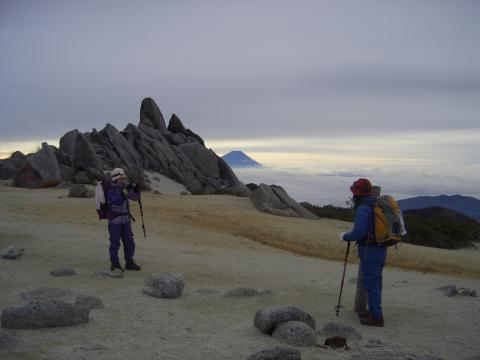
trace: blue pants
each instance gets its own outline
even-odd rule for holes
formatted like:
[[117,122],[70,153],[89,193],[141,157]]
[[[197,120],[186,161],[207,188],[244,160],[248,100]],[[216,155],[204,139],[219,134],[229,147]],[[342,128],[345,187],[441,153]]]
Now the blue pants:
[[120,246],[120,238],[122,241],[124,250],[124,254],[125,260],[133,259],[135,251],[135,245],[133,237],[133,234],[130,223],[126,223],[116,224],[109,223],[108,228],[110,236],[110,245],[109,249],[111,264],[119,264],[119,260],[118,253]]
[[385,264],[387,253],[387,248],[369,244],[371,245],[358,245],[358,252],[360,259],[360,269],[363,279],[363,286],[368,295],[368,305],[369,311],[374,318],[378,319],[383,316],[381,304],[382,286],[382,272]]

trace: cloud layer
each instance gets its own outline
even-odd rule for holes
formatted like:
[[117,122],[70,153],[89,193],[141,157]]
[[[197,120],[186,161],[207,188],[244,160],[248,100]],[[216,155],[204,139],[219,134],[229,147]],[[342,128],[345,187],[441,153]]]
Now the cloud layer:
[[383,194],[389,194],[399,199],[428,195],[432,196],[445,194],[450,195],[459,194],[480,198],[480,190],[476,179],[460,177],[453,174],[449,176],[441,176],[408,170],[386,171],[374,169],[367,170],[353,169],[349,172],[304,173],[272,168],[265,168],[261,169],[235,169],[237,176],[245,183],[253,182],[257,183],[276,184],[282,186],[296,201],[306,201],[318,205],[328,205],[345,206],[351,195],[349,188],[352,183],[360,177],[365,177],[371,180],[373,184],[381,186]]

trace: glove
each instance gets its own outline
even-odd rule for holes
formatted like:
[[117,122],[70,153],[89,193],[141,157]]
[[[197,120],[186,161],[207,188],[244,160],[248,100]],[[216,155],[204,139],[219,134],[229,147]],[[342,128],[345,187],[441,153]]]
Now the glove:
[[348,233],[346,232],[341,232],[339,235],[339,240],[343,241],[347,241],[345,240],[344,239],[344,235]]
[[132,182],[130,183],[126,186],[127,191],[128,190],[130,190],[135,192],[139,192],[139,188],[138,184],[134,183],[136,182]]

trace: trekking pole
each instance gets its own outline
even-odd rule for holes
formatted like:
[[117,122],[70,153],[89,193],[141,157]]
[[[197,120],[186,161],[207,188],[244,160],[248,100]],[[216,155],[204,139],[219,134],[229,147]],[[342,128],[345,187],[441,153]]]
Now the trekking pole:
[[144,235],[145,240],[146,238],[146,232],[144,222],[143,208],[142,204],[140,190],[138,193],[138,201],[140,209],[140,211],[142,222],[142,227]]
[[340,306],[341,299],[343,288],[345,275],[348,258],[350,247],[350,241],[347,242],[347,247],[345,256],[343,273],[342,278],[340,292],[338,302],[338,304],[336,308],[336,316],[338,317]]

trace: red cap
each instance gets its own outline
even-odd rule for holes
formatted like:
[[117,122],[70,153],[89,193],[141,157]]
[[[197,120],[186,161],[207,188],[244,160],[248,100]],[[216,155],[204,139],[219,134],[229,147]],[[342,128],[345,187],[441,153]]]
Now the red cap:
[[371,195],[372,193],[372,187],[371,183],[368,179],[360,178],[354,182],[350,188],[351,192],[355,195],[360,196],[364,196]]

